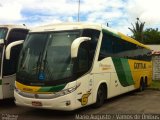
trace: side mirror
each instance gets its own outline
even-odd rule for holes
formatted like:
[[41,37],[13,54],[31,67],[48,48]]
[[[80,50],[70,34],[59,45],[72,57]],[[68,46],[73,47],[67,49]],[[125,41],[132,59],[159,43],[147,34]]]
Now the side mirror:
[[18,44],[23,44],[24,40],[18,40],[20,41],[16,41],[11,43],[6,47],[6,51],[5,56],[6,54],[6,59],[9,60],[10,58],[11,49],[15,46],[20,45]]
[[71,47],[71,58],[76,58],[78,53],[78,49],[80,45],[82,42],[91,40],[91,38],[89,37],[80,37],[76,39],[75,39],[72,44]]
[[0,44],[4,44],[4,39],[0,39]]

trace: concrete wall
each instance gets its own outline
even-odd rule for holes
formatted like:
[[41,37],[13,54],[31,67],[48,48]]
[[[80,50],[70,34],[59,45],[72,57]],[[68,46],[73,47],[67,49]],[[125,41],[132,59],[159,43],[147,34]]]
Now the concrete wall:
[[153,80],[160,80],[160,45],[146,45],[149,47],[153,50],[152,54],[153,53],[152,57],[153,63]]
[[153,55],[152,59],[153,61],[153,80],[160,80],[160,55]]
[[146,45],[146,46],[150,47],[153,51],[160,51],[160,45]]

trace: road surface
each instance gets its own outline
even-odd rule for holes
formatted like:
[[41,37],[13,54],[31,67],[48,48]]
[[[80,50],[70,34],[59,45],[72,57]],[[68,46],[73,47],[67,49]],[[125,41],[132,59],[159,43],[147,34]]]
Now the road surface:
[[[123,120],[124,118],[127,119],[135,119],[136,115],[138,117],[150,119],[148,118],[153,117],[160,120],[160,91],[150,90],[146,90],[142,92],[136,92],[136,91],[119,96],[105,101],[105,104],[100,108],[96,109],[91,106],[90,106],[76,110],[71,112],[59,111],[49,110],[39,109],[24,107],[16,106],[13,99],[11,100],[6,100],[0,101],[0,115],[1,113],[0,119],[5,120],[7,120],[6,118],[8,118],[8,120],[58,120],[71,120],[78,119],[76,120],[83,119],[91,119],[91,118],[96,120],[99,119],[118,119]],[[149,116],[144,116],[145,114]],[[122,116],[122,115],[126,115],[127,116]],[[154,115],[157,114],[159,115]]]

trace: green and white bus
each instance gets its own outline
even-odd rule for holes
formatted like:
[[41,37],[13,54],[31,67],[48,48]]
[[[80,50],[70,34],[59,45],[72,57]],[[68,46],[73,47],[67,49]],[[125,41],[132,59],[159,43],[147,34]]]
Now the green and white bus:
[[14,92],[15,102],[17,105],[48,109],[63,110],[74,110],[89,105],[94,104],[95,107],[99,107],[103,105],[105,99],[108,99],[121,94],[137,89],[143,90],[146,86],[151,84],[152,76],[152,72],[151,51],[149,48],[133,39],[107,27],[99,24],[85,23],[60,23],[62,24],[57,24],[42,26],[31,30],[23,45],[23,47],[20,54],[16,79]]
[[[13,94],[14,88],[14,84],[16,77],[15,78],[17,66],[18,60],[19,55],[22,44],[24,39],[25,39],[28,32],[28,29],[25,27],[27,26],[19,25],[0,25],[0,100],[2,99],[14,97]],[[8,56],[8,50],[10,51],[12,55],[11,55],[9,60],[5,58],[6,52]],[[22,40],[23,41],[18,41],[18,40]]]

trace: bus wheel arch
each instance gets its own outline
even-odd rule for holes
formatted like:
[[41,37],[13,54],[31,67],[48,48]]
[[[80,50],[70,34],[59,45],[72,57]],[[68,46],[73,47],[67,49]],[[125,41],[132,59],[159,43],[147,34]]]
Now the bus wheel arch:
[[100,83],[99,88],[98,86],[96,97],[96,101],[94,105],[95,108],[97,108],[102,106],[105,100],[106,98],[107,100],[107,93],[108,95],[107,91],[108,92],[107,88],[108,88],[106,83],[102,82],[104,83]]

